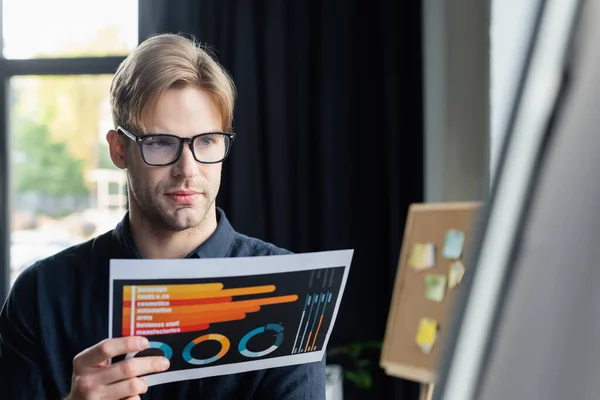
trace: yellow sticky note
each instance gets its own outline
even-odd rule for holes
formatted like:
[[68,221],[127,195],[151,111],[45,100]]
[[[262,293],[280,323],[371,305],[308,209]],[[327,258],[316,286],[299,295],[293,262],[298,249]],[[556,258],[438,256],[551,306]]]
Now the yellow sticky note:
[[416,343],[421,349],[423,353],[428,354],[430,353],[437,338],[438,334],[438,325],[436,321],[432,319],[427,318],[423,318],[420,322],[416,336]]
[[433,243],[416,243],[413,248],[409,260],[409,266],[417,270],[421,270],[431,268],[435,265],[435,248]]
[[465,268],[462,262],[458,261],[451,264],[449,271],[448,288],[451,289],[457,286],[461,282],[465,272]]

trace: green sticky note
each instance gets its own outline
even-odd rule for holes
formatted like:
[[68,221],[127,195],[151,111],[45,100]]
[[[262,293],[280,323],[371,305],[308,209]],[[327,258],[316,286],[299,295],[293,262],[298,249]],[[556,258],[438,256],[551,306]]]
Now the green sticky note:
[[445,275],[431,274],[426,274],[424,280],[425,278],[425,297],[430,300],[434,301],[439,302],[443,301],[445,294],[447,279]]

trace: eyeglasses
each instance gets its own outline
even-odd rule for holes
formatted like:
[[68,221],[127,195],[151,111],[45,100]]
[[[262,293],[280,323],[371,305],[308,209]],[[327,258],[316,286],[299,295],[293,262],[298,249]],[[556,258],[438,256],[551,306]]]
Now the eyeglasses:
[[119,126],[116,130],[137,143],[140,149],[142,157],[145,163],[151,166],[165,166],[173,164],[178,161],[183,151],[183,147],[184,143],[188,143],[195,160],[200,163],[207,164],[214,164],[222,162],[228,156],[230,149],[235,137],[235,133],[219,132],[214,132],[198,134],[190,138],[183,138],[169,134],[148,134],[140,136],[135,135]]

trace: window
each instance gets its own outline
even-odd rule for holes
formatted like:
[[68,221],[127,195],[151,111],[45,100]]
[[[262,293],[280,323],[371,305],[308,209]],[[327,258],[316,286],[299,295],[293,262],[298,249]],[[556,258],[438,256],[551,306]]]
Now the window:
[[112,125],[108,98],[111,75],[83,76],[34,76],[14,77],[10,80],[9,137],[11,145],[11,237],[10,260],[10,278],[11,284],[21,271],[36,261],[111,229],[122,218],[125,211],[125,176],[123,171],[115,168],[110,160],[105,136]]
[[8,59],[22,59],[56,57],[126,55],[137,45],[138,37],[137,0],[111,0],[93,1],[71,0],[3,0],[3,17],[4,57]]
[[93,2],[74,0],[2,0],[2,19],[3,51],[0,55],[0,77],[9,84],[0,87],[0,115],[5,108],[7,124],[0,124],[0,153],[9,157],[0,157],[0,212],[9,218],[10,224],[0,224],[0,244],[10,251],[0,259],[0,268],[4,273],[0,279],[0,296],[4,298],[9,288],[23,270],[38,260],[111,229],[122,219],[126,209],[126,179],[124,171],[117,169],[111,162],[105,137],[112,124],[108,96],[113,73],[119,64],[138,43],[138,0],[108,0]]

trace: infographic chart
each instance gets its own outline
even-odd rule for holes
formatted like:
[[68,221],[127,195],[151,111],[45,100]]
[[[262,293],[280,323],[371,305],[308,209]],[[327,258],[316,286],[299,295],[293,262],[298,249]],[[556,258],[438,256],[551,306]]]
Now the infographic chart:
[[341,302],[353,251],[340,251],[277,256],[219,259],[154,260],[111,260],[110,337],[137,335],[148,337],[151,348],[139,353],[128,354],[111,361],[116,363],[124,358],[163,355],[170,359],[171,365],[167,372],[145,377],[149,385],[180,380],[321,361]]

